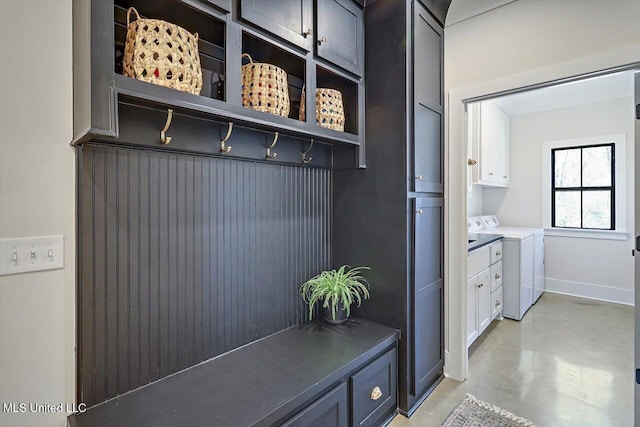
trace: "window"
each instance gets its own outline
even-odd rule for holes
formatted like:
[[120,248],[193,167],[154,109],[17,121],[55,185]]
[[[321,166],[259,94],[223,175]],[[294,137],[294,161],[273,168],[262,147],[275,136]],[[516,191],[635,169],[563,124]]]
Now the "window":
[[573,139],[546,141],[541,144],[542,181],[542,201],[541,205],[542,223],[546,235],[558,237],[621,240],[627,240],[628,217],[626,200],[629,194],[627,190],[627,182],[632,182],[632,177],[627,175],[626,134],[611,134],[600,136],[586,136]]
[[561,228],[591,229],[600,230],[615,230],[615,143],[593,145],[556,148],[551,150],[552,173],[551,180],[551,211],[552,227]]

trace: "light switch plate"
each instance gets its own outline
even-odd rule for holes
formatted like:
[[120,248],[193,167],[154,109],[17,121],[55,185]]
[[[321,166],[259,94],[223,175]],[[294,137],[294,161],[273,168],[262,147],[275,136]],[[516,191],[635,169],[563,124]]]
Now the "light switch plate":
[[5,239],[0,239],[0,275],[7,275],[37,271],[59,269],[64,267],[64,240],[63,236],[40,236],[36,237]]

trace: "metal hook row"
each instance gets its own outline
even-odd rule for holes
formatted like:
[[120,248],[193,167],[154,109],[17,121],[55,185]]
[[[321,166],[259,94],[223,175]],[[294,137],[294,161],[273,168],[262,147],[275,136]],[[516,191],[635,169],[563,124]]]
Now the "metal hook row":
[[[160,140],[162,144],[166,145],[170,143],[173,137],[166,135],[166,134],[171,124],[173,113],[173,109],[167,109],[167,119],[164,127],[160,133]],[[220,142],[220,153],[229,153],[233,147],[227,144],[233,130],[233,122],[229,122],[227,132],[224,138]],[[273,151],[277,143],[279,136],[279,132],[275,132],[273,141],[266,149],[266,159],[274,159],[277,157],[277,153]],[[308,164],[312,161],[313,157],[307,157],[314,144],[314,140],[311,138],[309,148],[302,152],[302,159],[303,163]]]

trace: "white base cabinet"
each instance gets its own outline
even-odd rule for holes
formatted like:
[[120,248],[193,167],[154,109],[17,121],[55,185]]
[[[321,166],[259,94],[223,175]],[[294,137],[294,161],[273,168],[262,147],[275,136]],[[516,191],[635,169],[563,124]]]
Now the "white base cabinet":
[[471,345],[484,331],[494,318],[501,317],[502,311],[502,243],[498,242],[491,245],[480,248],[471,252],[468,257],[467,306],[467,325],[466,330],[467,346]]

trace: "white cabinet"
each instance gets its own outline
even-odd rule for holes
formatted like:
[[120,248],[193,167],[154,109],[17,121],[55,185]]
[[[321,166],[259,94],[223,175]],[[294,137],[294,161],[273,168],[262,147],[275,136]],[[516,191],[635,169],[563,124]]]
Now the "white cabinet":
[[478,184],[486,186],[492,186],[505,187],[509,185],[510,170],[509,165],[510,125],[510,118],[492,101],[483,101],[469,105],[468,114],[468,132],[470,151],[470,160],[475,161],[476,165],[470,165],[471,171],[470,175],[472,184]]
[[468,257],[467,306],[467,346],[471,345],[484,330],[488,327],[492,320],[501,315],[502,307],[502,243],[498,242],[488,246],[482,247],[471,252]]

